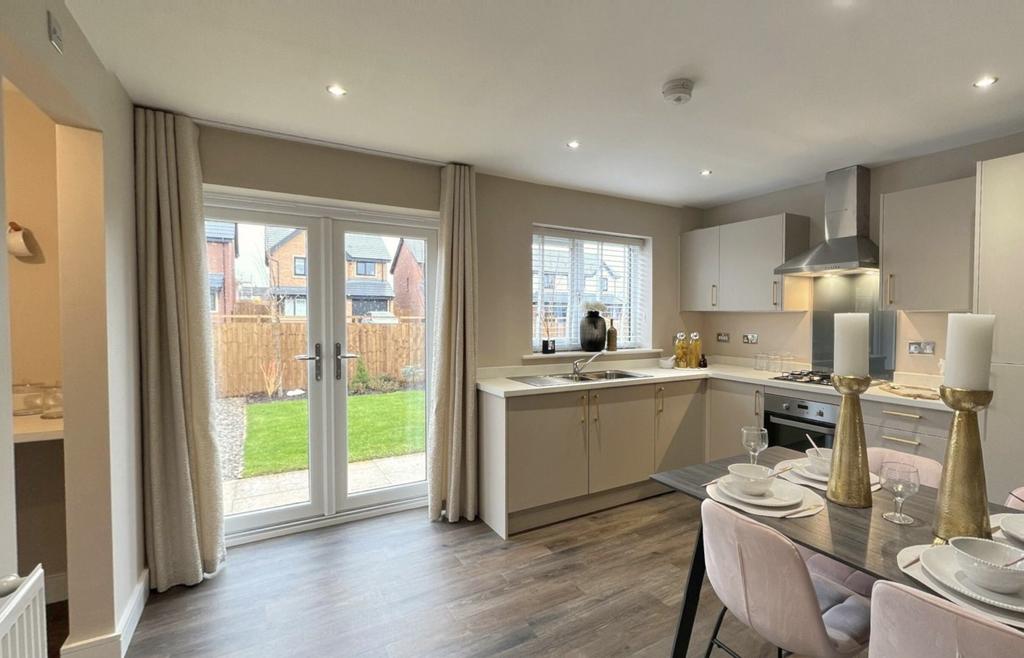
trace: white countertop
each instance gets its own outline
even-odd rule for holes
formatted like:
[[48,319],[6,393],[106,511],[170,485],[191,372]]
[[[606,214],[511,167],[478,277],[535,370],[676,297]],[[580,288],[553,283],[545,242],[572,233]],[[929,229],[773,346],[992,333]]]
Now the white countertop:
[[54,440],[62,440],[64,435],[63,419],[44,419],[38,415],[14,416],[13,421],[14,432],[13,437],[14,443],[23,443]]
[[[705,369],[666,369],[647,367],[622,367],[625,371],[649,375],[641,378],[588,382],[568,382],[563,385],[537,387],[504,377],[483,379],[477,382],[477,390],[503,398],[579,390],[636,385],[664,382],[714,378],[768,386],[775,388],[832,396],[838,400],[840,396],[831,386],[774,380],[778,373],[756,370],[740,365],[711,365]],[[906,398],[874,387],[861,396],[862,400],[944,411],[950,411],[941,401]],[[610,363],[611,368],[618,367]]]

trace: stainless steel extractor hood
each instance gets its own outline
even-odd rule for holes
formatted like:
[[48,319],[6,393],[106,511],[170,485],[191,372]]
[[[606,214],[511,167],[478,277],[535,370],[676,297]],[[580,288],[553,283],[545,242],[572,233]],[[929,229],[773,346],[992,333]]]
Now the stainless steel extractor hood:
[[879,266],[879,248],[869,239],[870,181],[870,170],[862,166],[856,165],[826,173],[825,184],[825,241],[805,252],[788,260],[774,270],[776,274],[811,276],[854,273],[877,270]]

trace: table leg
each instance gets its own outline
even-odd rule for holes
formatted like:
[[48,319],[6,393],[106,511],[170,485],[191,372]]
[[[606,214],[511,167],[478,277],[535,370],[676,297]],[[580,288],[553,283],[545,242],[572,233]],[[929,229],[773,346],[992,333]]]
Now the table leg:
[[700,593],[706,569],[705,562],[702,525],[700,525],[698,531],[689,573],[687,579],[675,641],[673,648],[673,658],[685,658],[689,646],[699,602]]

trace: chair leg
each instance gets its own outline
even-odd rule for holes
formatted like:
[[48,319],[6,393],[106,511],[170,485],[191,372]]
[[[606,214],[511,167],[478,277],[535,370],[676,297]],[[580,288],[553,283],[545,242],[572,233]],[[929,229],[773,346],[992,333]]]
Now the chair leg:
[[724,605],[714,625],[713,631],[709,640],[704,658],[709,658],[716,644],[717,637],[724,619],[727,609]]

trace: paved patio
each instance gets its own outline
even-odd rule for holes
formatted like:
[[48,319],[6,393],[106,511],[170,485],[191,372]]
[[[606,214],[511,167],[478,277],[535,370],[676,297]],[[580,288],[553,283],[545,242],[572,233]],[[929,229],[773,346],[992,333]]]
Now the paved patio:
[[[309,470],[300,470],[283,473],[223,481],[223,503],[225,515],[270,508],[309,501]],[[356,462],[349,465],[349,493],[360,492],[419,481],[425,479],[425,453],[421,453]]]

